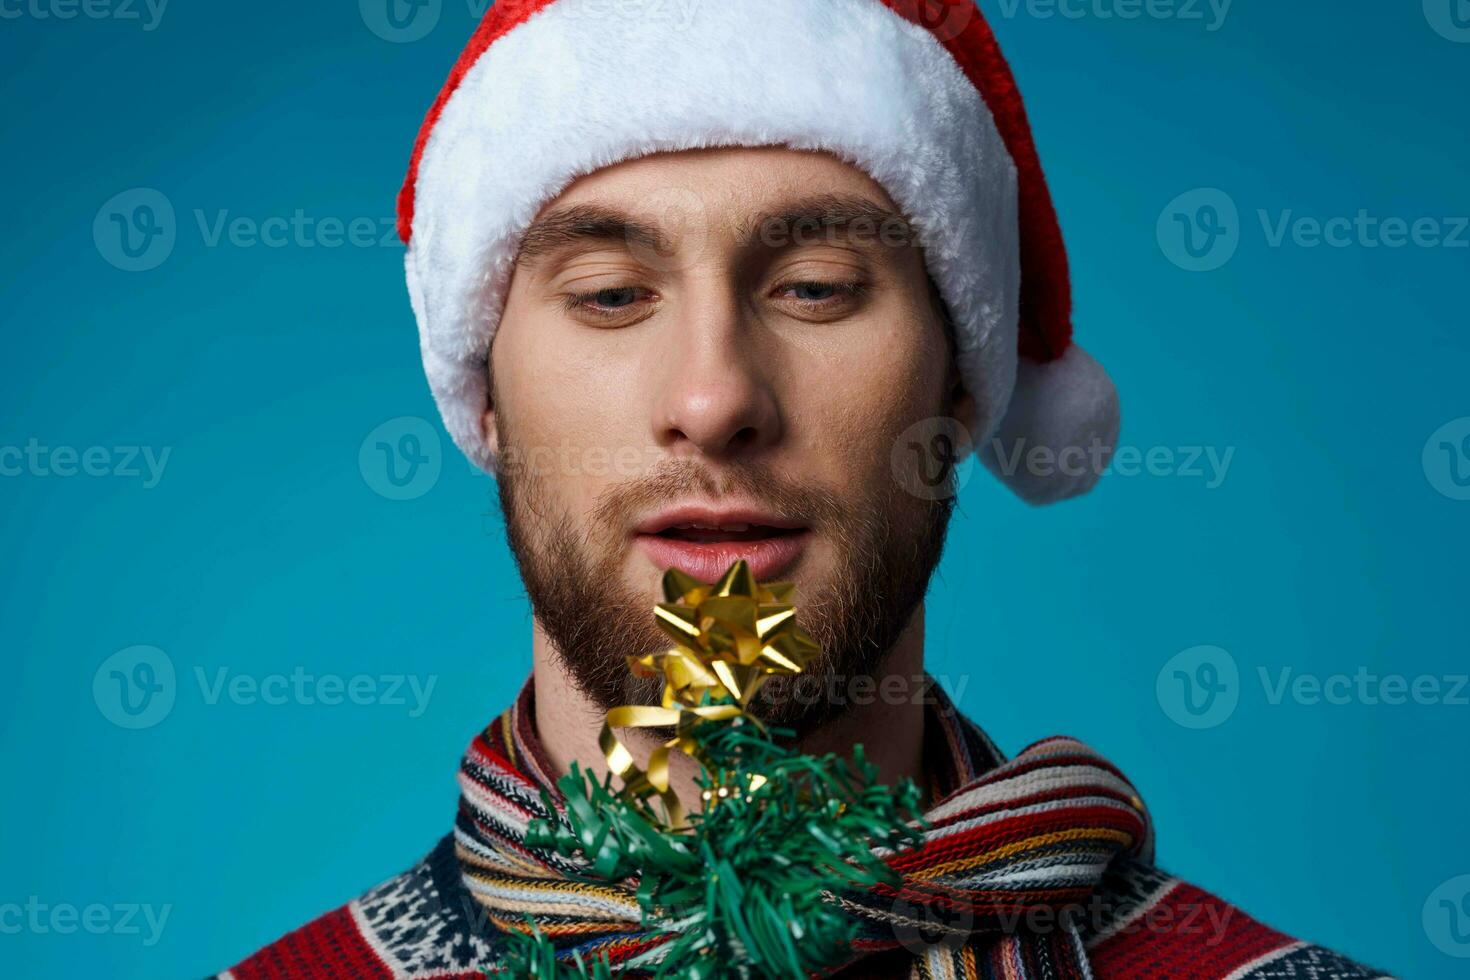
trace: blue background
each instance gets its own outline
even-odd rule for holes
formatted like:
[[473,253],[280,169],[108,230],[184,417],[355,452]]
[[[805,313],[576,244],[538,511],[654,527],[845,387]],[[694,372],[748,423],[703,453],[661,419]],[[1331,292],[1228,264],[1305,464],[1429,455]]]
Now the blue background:
[[[422,40],[391,43],[352,2],[227,4],[174,0],[152,30],[120,16],[58,19],[6,0],[0,31],[6,181],[0,446],[169,448],[163,477],[61,476],[32,464],[0,479],[4,567],[0,701],[0,903],[170,907],[160,940],[123,932],[0,931],[0,975],[186,977],[218,969],[412,863],[451,825],[459,750],[510,698],[529,667],[529,614],[493,508],[493,486],[441,440],[438,476],[398,501],[363,440],[387,419],[437,419],[420,370],[396,241],[381,244],[417,124],[473,25],[466,0],[449,0]],[[1470,415],[1465,248],[1272,245],[1258,216],[1445,218],[1470,214],[1463,98],[1470,46],[1441,35],[1418,3],[1237,3],[1216,31],[1207,19],[1071,17],[985,2],[1023,86],[1074,259],[1078,336],[1110,368],[1125,397],[1125,445],[1235,450],[1220,485],[1187,475],[1109,475],[1090,499],[1040,511],[1017,504],[980,471],[967,486],[929,606],[929,662],[1008,751],[1061,729],[1094,743],[1132,775],[1156,814],[1162,864],[1282,928],[1414,978],[1467,975],[1446,922],[1421,916],[1431,892],[1470,869],[1466,822],[1470,706],[1272,702],[1257,673],[1453,675],[1468,671],[1464,557],[1470,547],[1470,503],[1445,495],[1451,458],[1420,454],[1437,428]],[[313,675],[437,678],[425,712],[404,704],[267,704],[208,697],[196,677],[288,675],[298,667]],[[145,730],[121,728],[104,660],[139,643],[162,649],[177,673],[172,710]],[[102,208],[132,188],[157,189],[177,212],[173,248],[155,269],[124,272]],[[373,225],[363,246],[209,244],[217,221],[297,213]],[[1187,272],[1169,235],[1176,195],[1216,187],[1239,209],[1214,271]],[[1239,677],[1205,728],[1181,726],[1169,659],[1205,643],[1225,649]]]

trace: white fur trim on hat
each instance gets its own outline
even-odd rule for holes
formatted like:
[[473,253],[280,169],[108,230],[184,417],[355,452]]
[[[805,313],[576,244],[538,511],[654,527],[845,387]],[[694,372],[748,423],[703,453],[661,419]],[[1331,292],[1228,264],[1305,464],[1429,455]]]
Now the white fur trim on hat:
[[480,425],[487,398],[487,358],[521,237],[537,213],[577,177],[650,153],[706,147],[779,145],[829,152],[872,175],[919,231],[929,267],[953,317],[964,381],[990,423],[998,419],[1009,397],[1015,362],[1019,266],[1015,169],[980,94],[933,35],[874,0],[730,0],[692,5],[687,24],[631,17],[603,0],[558,0],[493,43],[466,74],[428,137],[420,165],[406,270],[428,377],[450,434],[478,465],[491,464]]

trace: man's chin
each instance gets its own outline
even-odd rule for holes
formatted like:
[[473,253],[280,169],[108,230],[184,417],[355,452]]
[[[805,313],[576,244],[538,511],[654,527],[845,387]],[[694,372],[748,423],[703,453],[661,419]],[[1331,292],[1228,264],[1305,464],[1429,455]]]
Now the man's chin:
[[[836,494],[784,483],[772,475],[748,466],[714,482],[706,472],[671,471],[606,491],[585,527],[568,518],[521,507],[518,502],[549,497],[532,475],[510,475],[497,484],[510,543],[539,626],[558,656],[559,666],[589,702],[605,710],[625,704],[657,704],[662,691],[660,679],[635,677],[628,660],[673,645],[655,622],[653,605],[663,600],[662,567],[642,549],[629,547],[628,528],[641,527],[638,514],[647,507],[692,496],[721,497],[739,492],[762,501],[775,514],[799,515],[799,528],[818,528],[790,562],[754,569],[758,579],[770,581],[769,571],[794,584],[799,621],[824,652],[800,676],[769,678],[751,709],[759,719],[802,734],[839,716],[850,706],[846,699],[830,696],[829,679],[875,676],[917,609],[940,555],[952,500],[914,500],[897,493],[876,493],[843,506]],[[700,565],[698,579],[714,581],[728,565]],[[683,538],[698,521],[691,519],[675,529]],[[664,533],[667,528],[646,527],[650,534]]]

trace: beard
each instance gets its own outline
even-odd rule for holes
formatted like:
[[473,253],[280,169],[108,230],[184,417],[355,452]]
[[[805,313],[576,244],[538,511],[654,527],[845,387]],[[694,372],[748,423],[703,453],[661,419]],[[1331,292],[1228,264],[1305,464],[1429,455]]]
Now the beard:
[[[620,705],[660,704],[663,679],[633,675],[627,659],[671,647],[672,639],[655,625],[651,597],[625,585],[622,572],[634,519],[649,507],[697,497],[713,499],[737,493],[805,526],[833,546],[835,569],[828,581],[803,583],[795,593],[799,621],[821,649],[801,674],[769,676],[747,709],[762,721],[792,731],[799,738],[848,710],[850,698],[833,694],[862,685],[876,691],[885,661],[922,601],[941,554],[955,494],[931,500],[908,494],[894,481],[847,502],[828,490],[793,483],[754,463],[723,467],[717,474],[697,460],[665,460],[642,477],[603,488],[584,530],[566,513],[547,512],[555,506],[539,472],[510,462],[497,466],[497,489],[508,540],[538,623],[549,638],[560,664],[582,694],[605,711]],[[533,458],[518,451],[502,407],[498,414],[502,461]]]

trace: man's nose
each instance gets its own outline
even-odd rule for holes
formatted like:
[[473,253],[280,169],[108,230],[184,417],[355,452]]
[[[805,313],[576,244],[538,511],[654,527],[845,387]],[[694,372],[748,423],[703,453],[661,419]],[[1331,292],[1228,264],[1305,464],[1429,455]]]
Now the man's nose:
[[654,374],[658,384],[652,421],[656,443],[676,455],[700,454],[717,460],[756,455],[777,442],[781,434],[781,410],[774,386],[772,365],[763,361],[758,327],[731,290],[710,290],[691,300],[688,310],[668,326],[667,339],[655,354]]

